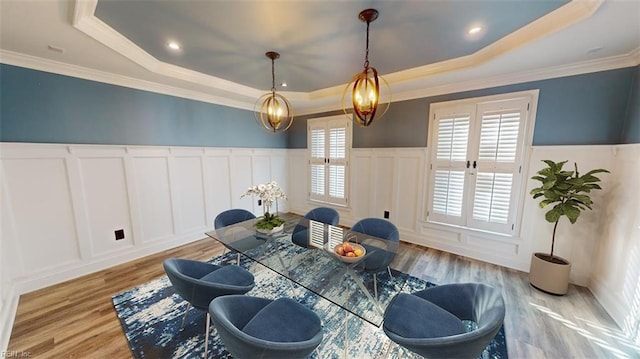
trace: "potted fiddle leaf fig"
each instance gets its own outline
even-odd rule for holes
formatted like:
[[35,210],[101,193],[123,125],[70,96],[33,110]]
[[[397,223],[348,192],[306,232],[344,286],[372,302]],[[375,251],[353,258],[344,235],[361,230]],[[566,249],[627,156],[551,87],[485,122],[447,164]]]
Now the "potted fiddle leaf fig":
[[593,190],[598,190],[602,188],[596,183],[601,181],[595,174],[600,173],[610,173],[604,169],[594,169],[582,175],[578,172],[577,164],[574,163],[574,171],[567,171],[562,168],[569,161],[564,161],[556,163],[550,160],[542,160],[548,165],[531,178],[541,182],[541,186],[533,189],[530,192],[534,199],[543,198],[539,205],[542,208],[552,205],[551,209],[546,212],[545,217],[546,221],[554,224],[550,252],[546,253],[533,253],[529,275],[529,281],[532,286],[545,292],[558,295],[566,294],[568,286],[571,263],[565,259],[554,254],[556,230],[562,217],[566,217],[571,224],[575,223],[583,210],[592,209],[593,202],[588,194]]

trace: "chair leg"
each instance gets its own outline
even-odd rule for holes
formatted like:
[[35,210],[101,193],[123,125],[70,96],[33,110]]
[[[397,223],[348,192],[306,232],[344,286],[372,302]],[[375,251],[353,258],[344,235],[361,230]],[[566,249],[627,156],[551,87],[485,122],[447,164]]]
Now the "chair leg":
[[392,274],[389,266],[388,265],[387,270],[389,275],[391,279],[395,279],[394,278]]
[[378,300],[377,283],[377,274],[375,273],[373,274],[374,284],[374,292],[376,301]]
[[237,265],[239,266],[240,264],[240,257],[241,255],[238,251],[237,255],[236,264]]
[[187,315],[191,306],[191,303],[188,302],[187,308],[186,308],[182,323],[180,329],[181,331],[184,327],[186,320]]
[[210,328],[210,315],[207,310],[206,316],[205,335],[205,340],[204,357],[205,359],[207,358],[208,350],[208,343]]

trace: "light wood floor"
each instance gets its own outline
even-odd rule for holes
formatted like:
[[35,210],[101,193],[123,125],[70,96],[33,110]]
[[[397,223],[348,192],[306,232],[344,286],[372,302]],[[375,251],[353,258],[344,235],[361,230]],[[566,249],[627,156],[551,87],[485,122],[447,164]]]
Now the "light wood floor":
[[[530,287],[525,273],[435,250],[412,245],[396,257],[398,268],[426,280],[439,284],[470,281],[487,283],[502,288],[507,308],[505,327],[509,358],[640,358],[637,347],[626,345],[614,323],[586,288],[571,286],[567,295],[559,297],[544,294]],[[162,261],[169,256],[205,260],[223,252],[222,246],[208,238],[196,242],[24,295],[20,299],[18,310],[9,345],[8,350],[29,353],[31,358],[128,358],[132,355],[111,302],[113,295],[163,275]]]

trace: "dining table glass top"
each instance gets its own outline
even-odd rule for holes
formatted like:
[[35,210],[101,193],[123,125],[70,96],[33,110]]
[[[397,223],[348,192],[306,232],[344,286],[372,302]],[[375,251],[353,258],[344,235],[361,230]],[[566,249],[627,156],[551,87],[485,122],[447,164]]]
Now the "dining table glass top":
[[[374,274],[365,272],[362,268],[365,260],[384,254],[396,254],[405,244],[392,242],[346,229],[306,219],[298,215],[288,214],[279,214],[286,221],[282,232],[266,234],[256,232],[255,223],[258,219],[253,219],[205,233],[210,237],[220,242],[231,250],[236,251],[366,321],[376,326],[382,325],[384,311],[393,297],[402,289],[409,275],[392,269],[381,269],[376,275],[378,282],[374,284]],[[335,247],[344,242],[356,243],[365,248],[366,252],[361,257],[345,259],[335,252]],[[295,229],[296,238],[305,238],[305,247],[292,243],[292,234]],[[297,293],[292,283],[293,296]],[[344,261],[349,259],[354,263],[348,263]]]

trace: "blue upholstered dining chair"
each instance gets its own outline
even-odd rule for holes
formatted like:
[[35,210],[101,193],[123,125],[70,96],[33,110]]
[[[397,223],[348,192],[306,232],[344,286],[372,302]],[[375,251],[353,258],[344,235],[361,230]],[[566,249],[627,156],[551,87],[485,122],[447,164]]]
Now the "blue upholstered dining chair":
[[[305,214],[304,218],[336,226],[339,222],[339,213],[334,209],[326,207],[319,207],[314,209],[313,209]],[[292,233],[292,242],[297,245],[303,247],[309,247],[308,227],[300,224],[297,224]]]
[[163,262],[164,269],[175,290],[188,304],[183,319],[181,328],[183,327],[189,310],[191,306],[206,311],[205,342],[205,358],[208,350],[209,327],[210,321],[208,309],[209,303],[215,298],[222,296],[236,294],[243,294],[251,290],[254,286],[254,276],[243,268],[235,265],[223,266],[187,259],[169,258]]
[[[252,219],[257,218],[254,214],[244,209],[231,209],[222,212],[217,215],[214,221],[214,227],[216,230],[221,228],[235,224]],[[236,252],[237,255],[236,260],[236,264],[239,265],[240,263],[240,253],[228,247],[231,253]]]
[[[352,226],[351,231],[368,235],[389,241],[396,245],[399,241],[399,233],[397,228],[394,224],[387,220],[378,218],[366,218],[357,222]],[[396,251],[389,251],[379,248],[370,246],[365,243],[361,244],[366,248],[368,255],[357,267],[362,268],[366,272],[373,273],[374,279],[374,288],[375,298],[378,299],[377,286],[377,273],[386,269],[391,277],[392,277],[389,265],[395,256]]]
[[[402,293],[396,295],[384,313],[383,330],[391,340],[408,349],[427,358],[478,358],[502,326],[505,314],[505,304],[500,291],[492,286],[476,283],[458,283],[432,287],[412,294]],[[467,330],[462,320],[472,321],[477,325],[477,329]]]
[[288,298],[281,298],[274,300],[263,298],[238,295],[233,295],[215,298],[209,305],[209,311],[211,319],[227,349],[234,358],[261,358],[265,359],[296,358],[304,358],[313,352],[322,341],[323,333],[320,319],[313,311],[299,303]]

